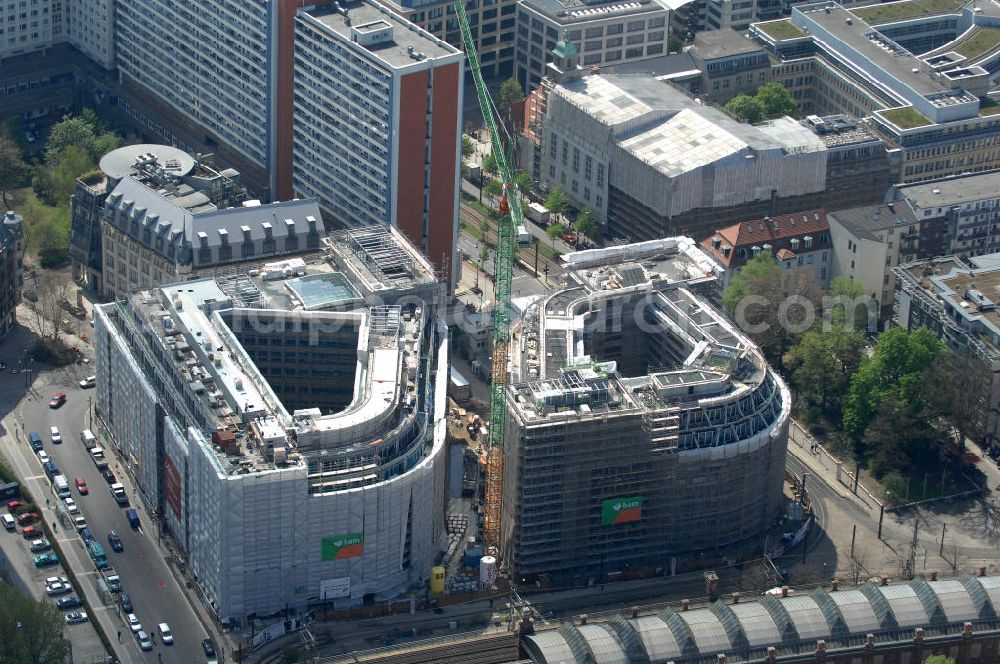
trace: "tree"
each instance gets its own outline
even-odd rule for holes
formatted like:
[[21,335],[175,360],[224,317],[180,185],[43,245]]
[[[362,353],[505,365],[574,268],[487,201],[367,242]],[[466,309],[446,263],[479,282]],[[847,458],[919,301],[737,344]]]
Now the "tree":
[[671,35],[668,39],[668,53],[678,53],[682,51],[684,45],[684,41],[675,35]]
[[0,192],[5,210],[9,204],[7,195],[9,190],[22,186],[29,172],[28,166],[23,160],[20,147],[4,127],[0,127]]
[[552,214],[562,214],[568,209],[568,200],[566,194],[560,187],[557,187],[551,191],[545,201],[545,206]]
[[522,194],[526,195],[533,189],[534,182],[530,174],[524,171],[517,171],[514,176],[515,185]]
[[739,121],[751,124],[754,124],[764,119],[765,115],[765,110],[763,104],[757,99],[744,94],[740,94],[731,99],[723,108],[724,111]]
[[950,657],[943,655],[933,655],[928,657],[924,660],[923,664],[956,664],[954,659]]
[[601,227],[594,217],[591,208],[585,208],[577,217],[575,223],[575,227],[579,232],[596,241],[600,237]]
[[467,135],[463,134],[462,139],[462,155],[465,159],[471,156],[476,153],[476,146],[474,141]]
[[[979,443],[986,434],[988,413],[990,409],[991,373],[985,360],[966,350],[948,351],[928,369],[925,383],[928,387],[928,400],[934,413],[956,433],[960,448],[964,450],[965,440],[970,439]],[[953,431],[947,431],[949,438]]]
[[851,380],[851,388],[843,410],[843,427],[855,443],[855,453],[858,458],[864,457],[867,444],[863,440],[865,432],[884,402],[893,397],[911,413],[918,413],[923,408],[925,371],[944,353],[944,344],[925,328],[919,328],[911,332],[903,328],[894,328],[881,335],[871,356],[864,358]]
[[807,404],[816,406],[822,411],[839,420],[843,402],[849,392],[851,378],[859,366],[864,352],[865,340],[862,334],[836,324],[830,330],[805,332],[797,344],[789,351],[784,362],[785,366],[792,371],[792,381],[798,397],[804,399]]
[[482,170],[486,173],[493,175],[497,174],[499,169],[497,160],[493,153],[485,156],[482,162]]
[[858,282],[846,277],[838,277],[833,280],[830,289],[834,302],[829,313],[831,322],[835,325],[845,325],[859,331],[867,331],[870,327],[869,323],[872,317],[877,315],[873,302],[866,297],[863,286]]
[[71,145],[67,147],[59,157],[56,163],[50,167],[49,172],[51,184],[51,203],[55,205],[68,204],[75,189],[77,179],[86,172],[92,168],[93,162],[87,153],[80,147]]
[[118,137],[111,133],[104,131],[92,110],[86,108],[80,116],[66,116],[52,127],[46,146],[45,157],[48,164],[53,165],[58,162],[63,152],[70,146],[75,146],[83,151],[92,162],[96,162],[106,153],[118,147],[120,143]]
[[798,112],[798,108],[794,100],[788,91],[781,83],[773,82],[760,87],[756,93],[756,99],[761,103],[765,117],[774,118],[789,115],[795,116]]
[[513,135],[517,133],[512,125],[513,121],[513,106],[525,98],[524,90],[516,78],[512,77],[502,83],[499,92],[499,109],[509,132]]
[[496,179],[490,179],[483,188],[483,193],[490,199],[491,205],[495,206],[497,201],[501,195],[503,190],[501,182]]
[[856,543],[852,551],[849,555],[849,568],[851,575],[852,581],[855,586],[859,585],[861,580],[869,575],[866,566],[869,555],[869,550],[864,539]]
[[553,249],[554,249],[554,244],[556,239],[562,236],[565,231],[565,227],[561,224],[557,223],[553,223],[546,227],[546,232],[550,238]]
[[44,342],[50,342],[54,344],[61,344],[64,331],[62,322],[65,316],[64,303],[69,302],[74,287],[69,275],[64,272],[50,271],[42,271],[34,282],[34,298],[25,298],[25,304],[30,313],[26,322],[35,334]]
[[6,583],[0,583],[0,662],[17,662],[21,664],[62,664],[69,655],[69,643],[63,636],[64,623],[61,614],[49,600],[33,600],[23,595]]
[[939,466],[943,449],[939,444],[936,431],[927,425],[919,408],[901,401],[897,396],[891,395],[880,405],[876,415],[866,430],[864,436],[864,448],[870,452],[873,473],[880,478],[894,471],[904,477],[910,475],[917,469],[928,470]]

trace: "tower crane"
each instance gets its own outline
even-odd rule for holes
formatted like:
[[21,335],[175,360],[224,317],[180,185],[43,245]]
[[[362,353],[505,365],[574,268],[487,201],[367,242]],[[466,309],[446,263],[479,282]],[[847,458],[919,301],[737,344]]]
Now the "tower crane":
[[502,195],[500,199],[495,268],[494,305],[492,312],[493,338],[490,395],[490,414],[486,464],[483,529],[484,551],[499,551],[503,477],[503,452],[506,418],[506,394],[510,337],[510,317],[515,229],[524,223],[520,200],[508,157],[504,149],[492,101],[483,81],[478,57],[463,1],[458,1],[453,5],[461,27],[465,50],[472,72],[482,114],[489,130],[492,149],[502,184]]

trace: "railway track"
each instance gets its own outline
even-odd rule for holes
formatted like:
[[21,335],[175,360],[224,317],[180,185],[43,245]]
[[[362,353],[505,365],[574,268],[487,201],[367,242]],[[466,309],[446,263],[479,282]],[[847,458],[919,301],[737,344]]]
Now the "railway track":
[[[536,261],[535,247],[518,247],[515,251],[515,258],[523,265],[526,270],[537,277],[545,274],[545,268],[548,267],[548,273],[550,277],[562,274],[563,268],[560,262],[550,258],[539,251],[537,255],[537,273],[535,269]],[[484,217],[477,209],[462,201],[461,206],[461,218],[466,221],[469,225],[477,230],[481,228]],[[496,242],[497,229],[496,224],[493,220],[486,218],[486,222],[489,227],[489,236],[486,243],[494,246]]]
[[373,664],[435,664],[445,662],[449,664],[497,664],[518,660],[518,644],[517,635],[507,631],[488,635],[475,634],[468,638],[457,638],[445,637],[395,646],[350,653],[320,660],[325,664],[356,663],[366,662]]

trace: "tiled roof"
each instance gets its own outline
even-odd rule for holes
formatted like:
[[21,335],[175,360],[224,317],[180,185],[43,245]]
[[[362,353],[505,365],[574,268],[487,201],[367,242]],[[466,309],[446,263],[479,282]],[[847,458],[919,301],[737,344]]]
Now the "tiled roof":
[[[740,258],[739,248],[749,249],[770,245],[777,258],[785,261],[806,250],[805,238],[812,238],[808,252],[831,248],[828,233],[829,227],[825,210],[816,209],[791,214],[777,215],[753,221],[739,223],[719,230],[701,242],[701,246],[726,268],[739,267],[747,258]],[[799,241],[799,248],[793,247],[793,238]],[[753,254],[747,250],[747,256]],[[725,250],[728,246],[728,256]]]

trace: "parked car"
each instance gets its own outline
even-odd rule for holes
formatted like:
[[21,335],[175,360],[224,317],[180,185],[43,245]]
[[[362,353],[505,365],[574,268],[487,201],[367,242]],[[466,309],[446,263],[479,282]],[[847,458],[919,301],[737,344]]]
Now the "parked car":
[[140,526],[140,523],[138,513],[136,509],[131,507],[126,509],[126,516],[129,523],[132,528],[138,530]]
[[34,556],[33,561],[35,566],[39,568],[56,565],[60,564],[58,557],[54,552],[47,552]]
[[45,587],[46,593],[50,596],[55,596],[67,594],[73,590],[67,579],[64,577],[49,577],[46,581]]
[[114,474],[110,468],[104,468],[100,471],[102,476],[106,481],[110,485],[116,483],[117,479]]
[[76,477],[75,480],[75,484],[78,491],[80,495],[86,495],[89,493],[89,489],[85,481],[82,477]]
[[70,497],[66,497],[68,498],[64,498],[64,502],[70,514],[79,514],[80,511],[74,499]]
[[51,458],[46,451],[42,450],[37,451],[37,455],[41,463],[44,464],[51,462]]
[[137,633],[143,630],[141,623],[137,617],[134,613],[128,613],[126,617],[128,623],[130,628],[133,633]]
[[217,655],[213,644],[211,639],[204,639],[201,643],[203,650],[207,658],[213,658]]
[[14,532],[16,529],[16,521],[12,515],[8,514],[3,514],[5,515],[0,515],[0,521],[5,529],[9,532]]
[[65,616],[65,620],[66,624],[70,625],[83,623],[88,621],[88,614],[84,611],[70,613]]
[[88,376],[80,381],[79,386],[83,389],[93,388],[96,384],[96,376]]
[[37,432],[29,432],[29,441],[32,448],[35,451],[42,450],[43,444],[40,434]]
[[27,540],[32,540],[37,539],[43,535],[42,531],[34,526],[29,526],[22,529],[22,537]]
[[158,629],[161,639],[162,643],[165,645],[172,645],[173,641],[173,636],[168,624],[168,623],[158,623]]
[[60,444],[62,441],[61,435],[59,429],[55,426],[50,427],[50,435],[51,441],[55,444]]
[[78,533],[83,530],[87,528],[87,524],[86,519],[82,516],[78,516],[73,519],[74,525]]
[[17,517],[17,521],[19,525],[24,526],[30,525],[35,522],[39,519],[39,515],[34,512],[26,512]]
[[32,540],[29,545],[29,548],[32,553],[39,553],[47,551],[51,549],[51,545],[47,539],[42,538],[40,539]]
[[49,407],[53,409],[57,409],[66,403],[67,399],[67,395],[64,393],[56,393],[49,402]]
[[144,651],[148,651],[152,650],[152,643],[148,635],[143,631],[139,631],[136,635],[137,640],[139,644],[140,649]]
[[17,510],[25,506],[25,503],[19,500],[12,500],[7,503],[8,512],[12,513],[16,513]]
[[108,542],[112,549],[116,552],[123,552],[124,549],[123,544],[121,539],[115,531],[108,532]]
[[129,597],[126,593],[121,593],[120,599],[122,610],[126,613],[132,613],[134,609],[131,601]]
[[56,605],[59,610],[67,610],[80,607],[82,604],[81,600],[75,596],[70,596],[66,597],[63,597],[56,600]]

